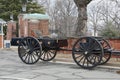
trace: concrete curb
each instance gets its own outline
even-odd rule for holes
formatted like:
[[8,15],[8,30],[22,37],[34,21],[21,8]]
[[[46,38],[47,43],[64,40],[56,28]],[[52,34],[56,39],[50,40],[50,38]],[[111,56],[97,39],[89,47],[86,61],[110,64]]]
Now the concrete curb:
[[[101,65],[99,65],[95,68],[107,69],[114,70],[120,70],[120,67],[114,66]],[[63,60],[57,59],[61,61],[54,61],[54,60],[50,62],[63,64],[67,64],[72,65],[70,64],[74,65],[78,65],[74,62],[63,62]]]

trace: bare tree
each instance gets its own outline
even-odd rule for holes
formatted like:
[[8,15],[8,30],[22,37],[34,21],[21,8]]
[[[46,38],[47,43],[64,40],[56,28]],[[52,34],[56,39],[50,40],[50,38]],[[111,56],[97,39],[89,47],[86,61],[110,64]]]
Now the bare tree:
[[98,33],[99,28],[101,25],[100,26],[101,21],[100,23],[101,19],[102,16],[100,14],[101,7],[97,4],[93,3],[95,4],[91,6],[89,6],[88,11],[88,27],[89,25],[94,32],[94,36],[97,36],[97,31]]
[[53,4],[52,2],[48,0],[49,1],[45,0],[47,1],[45,5],[47,5],[44,7],[48,10],[46,10],[48,15],[50,16],[50,28],[52,29],[56,29],[58,30],[66,36],[68,37],[73,36],[76,29],[75,23],[76,23],[77,18],[76,13],[77,15],[77,11],[76,7],[77,9],[76,5],[75,5],[73,0],[55,0]]
[[[56,1],[56,3],[57,3],[55,8],[58,10],[59,10],[57,16],[58,14],[58,17],[59,23],[58,26],[55,26],[62,31],[67,37],[69,37],[75,34],[72,32],[75,32],[75,27],[76,29],[75,25],[77,17],[76,15],[77,13],[76,6],[75,6],[73,1],[71,0],[59,0],[61,1]],[[54,21],[57,21],[58,24],[58,21],[56,20]]]
[[116,3],[114,3],[115,5],[115,9],[112,13],[113,16],[110,16],[111,18],[114,22],[117,28],[120,29],[120,14],[119,16],[120,10],[120,0],[115,0],[111,1]]
[[[102,21],[103,19],[104,23],[109,24],[107,23],[112,22],[112,24],[115,24],[115,27],[113,28],[117,28],[120,29],[120,17],[119,12],[120,14],[120,8],[118,3],[117,2],[119,1],[120,3],[120,0],[113,0],[114,1],[109,0],[109,1],[103,3],[105,4],[100,7],[102,7],[100,12],[99,12],[102,16]],[[110,4],[112,5],[109,5]],[[111,6],[112,6],[112,7],[111,8]]]
[[37,0],[37,1],[40,5],[44,6],[45,9],[47,13],[49,13],[51,6],[50,7],[51,3],[52,0]]
[[93,1],[93,3],[88,6],[88,22],[89,22],[88,26],[92,26],[91,27],[94,32],[94,36],[97,36],[97,32],[102,29],[100,28],[103,27],[103,23],[106,22],[104,23],[109,23],[109,16],[108,18],[109,13],[109,9],[108,4],[105,3],[108,3],[104,0],[100,1],[102,0],[98,1]]
[[119,26],[120,28],[120,17],[119,12],[120,14],[120,9],[118,1],[120,1],[120,0],[111,0],[105,1],[107,0],[104,0],[100,1],[97,2],[96,0],[93,6],[93,4],[90,4],[88,10],[89,22],[90,24],[88,25],[93,27],[92,28],[94,31],[94,36],[97,31],[101,31],[101,30],[105,28],[103,27],[107,27],[104,25],[109,25],[110,21],[112,25],[113,24],[116,25],[112,27],[115,27],[112,29],[120,29]]

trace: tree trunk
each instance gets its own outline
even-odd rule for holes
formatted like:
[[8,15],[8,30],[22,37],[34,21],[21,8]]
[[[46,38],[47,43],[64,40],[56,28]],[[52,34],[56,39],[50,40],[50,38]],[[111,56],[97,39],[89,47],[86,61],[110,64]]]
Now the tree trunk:
[[78,18],[77,22],[76,35],[83,36],[85,36],[87,29],[87,13],[86,6],[82,7],[79,7],[78,10]]
[[85,36],[86,35],[87,27],[87,5],[93,0],[74,0],[75,3],[78,8],[78,18],[76,31],[76,35],[79,36]]

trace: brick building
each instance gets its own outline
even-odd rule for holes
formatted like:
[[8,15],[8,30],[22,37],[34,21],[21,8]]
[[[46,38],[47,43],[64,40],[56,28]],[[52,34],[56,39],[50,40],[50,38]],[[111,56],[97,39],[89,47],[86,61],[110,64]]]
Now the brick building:
[[48,32],[49,28],[48,30],[49,18],[47,15],[34,13],[35,14],[21,14],[18,16],[19,22],[18,21],[19,25],[19,37],[32,36],[34,36],[34,33],[39,32],[41,32],[43,36],[46,35],[50,34]]
[[4,35],[0,34],[0,48],[3,48],[3,36]]
[[8,23],[7,29],[7,33],[6,38],[7,40],[11,40],[11,38],[15,38],[16,36],[16,22],[11,20],[11,21],[8,22],[7,25]]
[[2,28],[0,24],[0,48],[2,48],[3,44],[3,39]]

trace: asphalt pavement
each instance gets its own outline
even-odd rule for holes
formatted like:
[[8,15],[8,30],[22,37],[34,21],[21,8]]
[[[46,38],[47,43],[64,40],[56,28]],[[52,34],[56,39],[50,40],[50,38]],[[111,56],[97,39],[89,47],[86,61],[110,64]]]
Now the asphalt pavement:
[[40,61],[33,65],[28,65],[23,63],[18,56],[17,51],[18,50],[5,49],[1,49],[0,52],[0,80],[120,80],[120,74],[117,74],[116,71],[120,69],[105,68],[101,67],[97,67],[91,70],[89,70],[83,69],[79,67],[75,64],[73,63],[61,62],[55,61],[57,62],[50,61],[52,62],[44,62],[40,60]]

